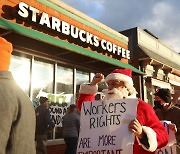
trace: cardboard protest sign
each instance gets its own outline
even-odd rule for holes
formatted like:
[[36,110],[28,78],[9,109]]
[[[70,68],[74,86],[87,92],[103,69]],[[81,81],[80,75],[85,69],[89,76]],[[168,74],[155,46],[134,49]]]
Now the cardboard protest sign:
[[83,103],[81,111],[81,127],[78,144],[77,149],[77,154],[125,154],[132,153],[133,150],[134,136],[129,130],[128,127],[129,122],[135,118],[136,118],[136,110],[138,102],[137,99],[117,99],[119,100],[97,101],[87,102]]
[[164,126],[167,130],[168,134],[168,144],[164,147],[160,149],[157,149],[155,153],[156,154],[176,154],[176,142],[175,133],[169,128],[168,124],[172,123],[169,121],[162,121],[162,122]]

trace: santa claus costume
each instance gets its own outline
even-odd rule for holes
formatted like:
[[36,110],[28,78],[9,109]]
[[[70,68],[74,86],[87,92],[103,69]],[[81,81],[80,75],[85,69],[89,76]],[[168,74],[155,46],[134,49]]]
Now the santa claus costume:
[[[168,134],[166,130],[156,115],[152,107],[147,103],[142,100],[138,100],[137,113],[137,119],[141,125],[142,129],[145,134],[145,139],[141,140],[136,137],[135,138],[133,148],[133,154],[153,154],[157,148],[160,148],[166,145],[168,141]],[[136,91],[134,87],[133,88],[132,71],[131,69],[116,69],[106,77],[105,81],[107,82],[111,80],[123,81],[126,88],[122,91],[121,92],[122,96],[121,98],[119,94],[119,99],[122,98],[136,98]],[[82,84],[80,88],[80,94],[77,103],[79,110],[81,110],[82,103],[86,101],[91,101],[93,100],[98,88],[97,85],[93,86],[89,84]],[[106,99],[106,95],[105,93],[105,97]]]

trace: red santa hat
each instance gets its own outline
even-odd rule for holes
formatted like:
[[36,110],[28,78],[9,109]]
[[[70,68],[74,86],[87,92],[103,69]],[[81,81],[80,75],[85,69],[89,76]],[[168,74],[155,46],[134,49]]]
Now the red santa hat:
[[106,84],[109,80],[115,80],[124,82],[124,84],[128,90],[131,95],[130,96],[131,98],[135,98],[136,97],[136,93],[137,93],[134,87],[133,88],[134,83],[133,85],[132,74],[132,69],[128,68],[124,68],[126,69],[116,69],[112,72],[105,78],[105,80]]
[[132,69],[128,68],[124,68],[126,69],[116,69],[107,76],[105,80],[106,82],[106,83],[110,80],[114,80],[123,81],[125,85],[126,87],[126,85],[130,85],[133,86],[132,73]]

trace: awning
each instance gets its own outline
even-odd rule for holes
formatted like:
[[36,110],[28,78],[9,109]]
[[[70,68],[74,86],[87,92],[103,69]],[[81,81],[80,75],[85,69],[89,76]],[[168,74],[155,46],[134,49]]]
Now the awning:
[[[109,73],[110,72],[114,69],[119,67],[122,68],[130,68],[133,70],[133,74],[136,75],[144,75],[144,73],[139,70],[131,65],[101,54],[95,52],[68,42],[62,40],[45,34],[29,28],[20,25],[1,18],[0,19],[0,28],[2,28],[13,32],[7,35],[8,39],[13,42],[18,46],[22,47],[22,43],[28,50],[29,47],[33,48],[32,44],[28,43],[31,41],[37,47],[42,47],[43,54],[58,58],[60,60],[62,59],[68,61],[66,62],[71,62],[76,65],[87,67],[93,70],[96,70]],[[17,36],[19,40],[15,40],[14,37]],[[64,51],[61,53],[62,49]]]
[[161,88],[166,88],[171,89],[171,85],[170,84],[163,81],[158,80],[153,78],[151,78],[151,84],[155,86],[157,86]]
[[145,54],[147,54],[150,58],[155,60],[161,63],[162,64],[164,64],[172,68],[174,68],[178,70],[180,70],[180,65],[179,65],[176,63],[167,59],[168,58],[165,58],[155,52],[151,51],[151,50],[141,46],[140,44],[139,47],[139,48],[145,52]]

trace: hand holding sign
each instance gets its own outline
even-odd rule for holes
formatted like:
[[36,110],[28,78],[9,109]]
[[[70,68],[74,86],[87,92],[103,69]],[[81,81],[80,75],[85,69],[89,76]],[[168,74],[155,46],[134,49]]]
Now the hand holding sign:
[[135,119],[131,121],[128,127],[129,127],[129,130],[133,132],[137,137],[141,139],[143,136],[142,126],[141,125],[137,119]]
[[177,132],[177,128],[175,124],[171,123],[168,124],[169,129],[171,129],[175,134]]

